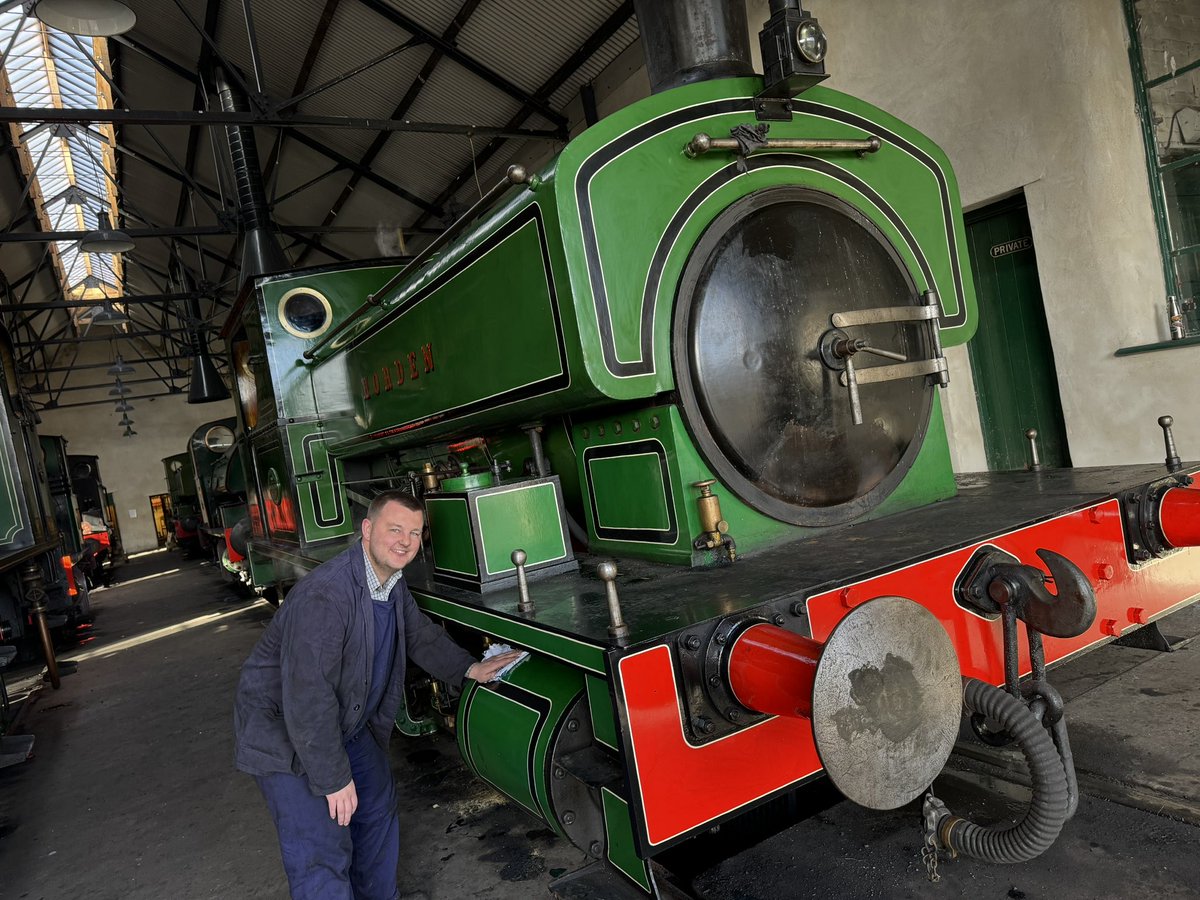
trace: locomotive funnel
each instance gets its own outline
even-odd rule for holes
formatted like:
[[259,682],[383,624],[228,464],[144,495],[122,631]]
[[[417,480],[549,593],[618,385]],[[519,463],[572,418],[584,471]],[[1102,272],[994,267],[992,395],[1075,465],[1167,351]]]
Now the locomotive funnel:
[[872,809],[892,809],[907,803],[927,788],[944,766],[956,738],[961,711],[962,685],[958,661],[948,634],[934,616],[918,604],[901,597],[879,597],[858,607],[842,619],[824,645],[767,623],[753,624],[738,636],[728,652],[728,679],[735,698],[746,708],[762,713],[811,719],[817,751],[830,778],[846,797]]
[[668,3],[657,0],[634,0],[652,94],[687,84],[710,79],[753,75],[746,11],[744,3],[727,0],[678,0]]

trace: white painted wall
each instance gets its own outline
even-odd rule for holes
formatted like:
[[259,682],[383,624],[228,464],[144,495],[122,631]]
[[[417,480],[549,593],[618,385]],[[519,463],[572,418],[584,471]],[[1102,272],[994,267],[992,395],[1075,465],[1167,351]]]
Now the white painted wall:
[[[1023,188],[1027,198],[1072,458],[1080,466],[1162,460],[1164,450],[1156,418],[1166,412],[1176,417],[1176,437],[1185,458],[1200,458],[1200,404],[1196,389],[1200,347],[1192,346],[1122,358],[1113,355],[1119,347],[1166,340],[1165,292],[1126,46],[1126,33],[1120,0],[1007,0],[997,3],[964,3],[946,0],[901,4],[879,0],[839,0],[813,6],[830,36],[829,85],[876,103],[927,133],[946,150],[955,167],[965,206],[978,206]],[[958,468],[982,468],[984,464],[966,354],[954,356],[949,402]]]
[[[1116,358],[1117,348],[1166,340],[1165,293],[1127,52],[1121,0],[1003,0],[996,2],[861,0],[804,0],[829,35],[828,86],[862,97],[926,132],[946,150],[955,168],[965,207],[977,207],[1023,189],[1027,198],[1072,458],[1076,466],[1160,461],[1164,456],[1157,416],[1172,413],[1181,456],[1200,459],[1200,404],[1196,371],[1200,363],[1200,345]],[[949,350],[952,383],[945,395],[955,468],[960,471],[986,469],[974,384],[965,347]],[[633,46],[595,80],[599,111],[603,115],[649,93],[639,45]],[[747,0],[755,65],[761,70],[756,34],[768,15],[767,0]],[[537,147],[528,147],[518,159],[536,160]],[[572,123],[582,120],[582,108],[574,107]]]
[[[105,486],[113,492],[124,548],[130,553],[155,548],[156,542],[149,497],[168,490],[161,459],[185,451],[190,436],[200,424],[236,414],[232,401],[193,405],[186,404],[186,394],[129,401],[137,408],[129,414],[137,434],[129,438],[122,437],[123,428],[116,424],[123,414],[114,412],[115,399],[106,396],[114,381],[103,368],[82,370],[72,374],[70,385],[105,384],[97,391],[72,391],[63,393],[58,402],[63,405],[103,399],[99,405],[43,410],[39,434],[65,436],[70,454],[97,455]],[[112,356],[106,344],[85,344],[75,364],[111,363]],[[128,379],[153,377],[146,363],[138,363],[126,349],[127,361],[137,369]],[[132,384],[132,395],[157,393],[165,389],[162,384]]]

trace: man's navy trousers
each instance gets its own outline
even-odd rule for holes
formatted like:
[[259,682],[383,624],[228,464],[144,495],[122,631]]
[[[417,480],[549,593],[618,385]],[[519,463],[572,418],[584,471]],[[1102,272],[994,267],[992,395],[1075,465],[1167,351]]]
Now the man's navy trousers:
[[361,729],[345,743],[359,804],[348,827],[339,826],[330,816],[327,798],[311,794],[306,778],[286,773],[255,776],[277,827],[283,862],[293,900],[398,900],[397,875],[399,848],[399,829],[395,785],[388,758],[366,727]]

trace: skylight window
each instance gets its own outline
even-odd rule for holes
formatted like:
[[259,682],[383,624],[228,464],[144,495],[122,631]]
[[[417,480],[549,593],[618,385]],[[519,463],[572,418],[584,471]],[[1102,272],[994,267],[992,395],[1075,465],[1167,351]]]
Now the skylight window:
[[[19,149],[22,175],[32,182],[27,189],[43,231],[89,231],[96,229],[102,212],[114,223],[119,219],[115,175],[115,132],[111,124],[15,124],[11,124],[13,142]],[[17,5],[0,13],[0,50],[7,49],[0,75],[0,104],[20,108],[112,108],[111,92],[102,72],[112,77],[106,38],[77,38],[51,29]],[[124,265],[118,254],[80,252],[77,240],[51,242],[45,251],[51,255],[65,300],[95,299],[99,302],[124,295]],[[79,307],[74,311],[77,324],[87,321],[97,307]],[[23,213],[19,209],[7,227],[12,229]]]

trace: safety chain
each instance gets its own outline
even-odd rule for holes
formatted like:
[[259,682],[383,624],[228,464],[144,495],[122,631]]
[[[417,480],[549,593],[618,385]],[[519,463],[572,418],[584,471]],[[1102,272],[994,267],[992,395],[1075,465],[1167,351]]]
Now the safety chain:
[[923,827],[923,841],[921,851],[921,857],[927,873],[928,880],[933,883],[939,882],[941,877],[938,871],[938,862],[939,848],[937,834],[938,822],[945,816],[949,815],[949,810],[945,803],[936,797],[931,785],[925,796],[922,809]]

